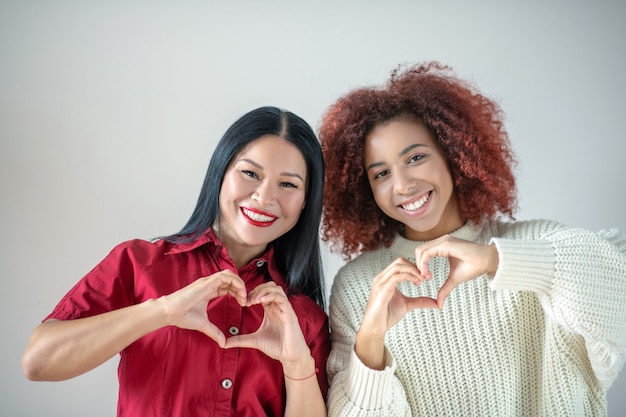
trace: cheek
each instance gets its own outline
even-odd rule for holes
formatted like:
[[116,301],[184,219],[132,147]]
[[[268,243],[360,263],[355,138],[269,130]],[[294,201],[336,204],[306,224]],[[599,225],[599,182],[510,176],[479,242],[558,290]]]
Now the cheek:
[[374,183],[370,182],[370,187],[376,203],[380,206],[385,205],[385,201],[389,198],[389,194],[391,189],[389,185],[385,184],[378,183]]
[[247,181],[239,175],[229,175],[225,176],[220,194],[220,199],[223,194],[231,199],[239,199],[251,195],[255,189],[255,185],[249,181]]
[[232,181],[227,175],[223,180],[219,195],[219,200],[220,210],[224,209],[224,205],[228,203],[231,198],[233,188]]
[[282,203],[283,208],[287,214],[296,217],[296,221],[305,205],[304,195],[300,195],[296,196],[289,196],[283,199],[283,205]]
[[451,176],[449,172],[446,171],[446,172],[441,175],[439,180],[440,182],[446,190],[447,192],[451,194],[453,189],[453,181]]
[[453,184],[451,175],[446,165],[441,163],[429,170],[430,180],[433,184],[438,184],[440,189],[451,189]]
[[393,218],[394,214],[395,205],[393,204],[392,197],[389,193],[387,187],[377,187],[372,189],[374,201],[380,210],[388,216]]

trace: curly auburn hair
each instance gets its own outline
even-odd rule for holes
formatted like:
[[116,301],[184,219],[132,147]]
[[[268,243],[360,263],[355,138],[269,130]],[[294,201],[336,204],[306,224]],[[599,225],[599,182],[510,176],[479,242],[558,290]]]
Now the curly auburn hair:
[[344,96],[328,108],[321,121],[319,133],[325,160],[325,177],[322,240],[332,242],[332,251],[339,249],[345,260],[360,253],[383,245],[388,247],[403,225],[382,212],[375,202],[364,167],[365,143],[367,135],[377,126],[398,118],[410,117],[423,124],[432,134],[447,162],[451,175],[462,218],[478,223],[492,220],[500,216],[512,219],[517,206],[516,183],[513,171],[516,162],[503,121],[503,113],[495,102],[483,96],[467,82],[456,78],[449,67],[436,62],[428,62],[409,67],[403,70],[400,66],[393,70],[386,86],[356,89]]

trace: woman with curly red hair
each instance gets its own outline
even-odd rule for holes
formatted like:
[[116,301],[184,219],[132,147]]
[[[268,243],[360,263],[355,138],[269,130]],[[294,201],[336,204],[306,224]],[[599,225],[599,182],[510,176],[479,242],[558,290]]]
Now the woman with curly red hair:
[[330,310],[332,348],[327,368],[331,382],[328,401],[329,416],[523,415],[562,416],[606,414],[606,392],[624,363],[626,351],[626,240],[617,230],[594,233],[547,220],[515,221],[517,198],[513,169],[515,162],[499,106],[468,83],[455,77],[449,67],[433,62],[394,71],[386,86],[356,89],[334,103],[323,117],[320,132],[326,167],[323,238],[350,261],[337,272],[331,293]]

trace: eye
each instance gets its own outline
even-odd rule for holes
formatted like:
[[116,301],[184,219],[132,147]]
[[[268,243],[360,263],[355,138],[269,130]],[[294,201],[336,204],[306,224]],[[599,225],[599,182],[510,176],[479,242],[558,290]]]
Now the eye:
[[257,179],[259,178],[257,174],[253,171],[244,169],[243,168],[240,172],[244,175],[249,177],[253,179]]
[[389,170],[383,170],[378,172],[372,177],[375,179],[380,179],[388,175],[389,175]]
[[417,162],[424,158],[426,156],[423,154],[415,154],[410,157],[408,161],[409,163],[416,162]]
[[297,185],[290,182],[281,182],[280,185],[281,187],[290,188],[298,188],[298,186]]

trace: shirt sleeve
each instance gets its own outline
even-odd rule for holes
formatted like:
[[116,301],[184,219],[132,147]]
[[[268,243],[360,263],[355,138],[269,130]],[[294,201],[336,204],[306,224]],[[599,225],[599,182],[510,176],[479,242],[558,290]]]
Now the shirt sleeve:
[[543,227],[541,233],[528,239],[512,238],[493,238],[492,242],[497,246],[500,258],[500,265],[490,284],[493,289],[525,290],[535,292],[549,317],[568,331],[582,336],[592,368],[599,383],[606,390],[616,378],[624,363],[626,355],[626,270],[626,238],[616,230],[596,232],[559,227]]
[[324,399],[326,399],[329,387],[326,366],[325,366],[329,355],[330,347],[330,339],[328,318],[324,312],[323,319],[316,320],[316,326],[314,326],[315,331],[309,345],[311,352],[311,354],[315,361],[316,367],[319,371],[317,375],[319,385]]
[[341,285],[345,282],[362,283],[364,279],[341,277],[341,270],[334,282],[330,303],[331,341],[332,347],[327,366],[330,383],[327,405],[329,417],[344,416],[382,417],[391,416],[410,416],[411,413],[403,386],[395,374],[396,365],[389,351],[385,349],[386,367],[382,370],[373,370],[362,363],[356,354],[354,348],[355,339],[364,306],[357,305],[358,300],[368,300],[370,294],[363,294],[367,289]]
[[107,256],[69,290],[59,302],[51,313],[44,319],[68,320],[93,316],[127,306],[132,305],[134,298],[134,277],[137,272],[137,265],[136,252],[131,249],[137,246],[138,242],[131,241],[120,244],[113,249]]

